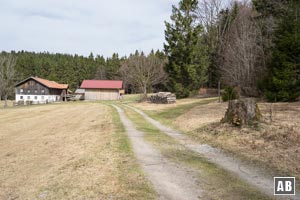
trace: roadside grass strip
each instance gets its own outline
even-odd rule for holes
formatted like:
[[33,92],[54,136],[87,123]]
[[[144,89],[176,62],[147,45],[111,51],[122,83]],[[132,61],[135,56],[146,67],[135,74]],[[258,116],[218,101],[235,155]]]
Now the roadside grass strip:
[[200,100],[197,102],[187,104],[179,105],[178,106],[165,109],[161,110],[146,110],[140,109],[151,117],[160,121],[168,125],[172,125],[173,122],[177,117],[190,110],[197,106],[208,104],[216,101],[216,98],[208,98],[210,99],[206,99]]
[[114,108],[111,108],[112,118],[113,123],[115,128],[114,131],[114,136],[116,140],[117,145],[115,150],[120,156],[124,158],[121,162],[118,163],[118,167],[121,172],[119,176],[120,181],[124,188],[123,192],[126,191],[126,198],[131,199],[155,199],[156,194],[151,184],[147,179],[145,175],[135,158],[132,148],[132,146],[127,135],[124,127],[117,112]]

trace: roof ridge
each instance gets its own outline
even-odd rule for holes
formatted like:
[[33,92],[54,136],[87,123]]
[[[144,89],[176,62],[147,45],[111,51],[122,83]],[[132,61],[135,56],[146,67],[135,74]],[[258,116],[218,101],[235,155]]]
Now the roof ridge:
[[[62,89],[66,89],[68,88],[68,84],[63,84],[55,82],[57,81],[48,80],[43,78],[37,77],[31,77],[35,80],[45,85],[50,88]],[[50,84],[54,84],[55,85],[50,85]]]
[[81,85],[80,88],[95,88],[112,89],[121,89],[123,86],[123,80],[97,80],[93,79],[95,80],[83,80]]

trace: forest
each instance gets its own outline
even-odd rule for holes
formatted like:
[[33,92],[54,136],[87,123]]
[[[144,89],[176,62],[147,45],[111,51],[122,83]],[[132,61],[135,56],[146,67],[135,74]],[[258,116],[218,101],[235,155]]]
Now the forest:
[[72,91],[78,88],[84,79],[119,79],[124,81],[124,86],[127,93],[142,93],[146,96],[147,92],[166,91],[174,92],[178,98],[185,98],[196,94],[200,87],[217,88],[219,84],[223,88],[230,88],[243,96],[260,97],[272,102],[283,101],[299,101],[300,92],[300,2],[296,0],[268,0],[236,1],[226,2],[219,0],[181,0],[178,5],[173,6],[170,20],[165,22],[165,41],[163,50],[153,50],[148,54],[138,51],[126,56],[120,56],[116,53],[107,58],[92,53],[88,56],[43,52],[32,52],[22,51],[0,52],[0,97],[14,99],[14,84],[21,80],[30,76],[36,76],[62,83],[68,83]]

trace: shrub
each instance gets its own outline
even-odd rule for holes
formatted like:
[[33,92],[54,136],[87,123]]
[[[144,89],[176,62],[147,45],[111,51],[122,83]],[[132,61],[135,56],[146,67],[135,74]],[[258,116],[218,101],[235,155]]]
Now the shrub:
[[238,93],[236,89],[232,87],[226,87],[224,90],[223,94],[222,95],[222,99],[223,101],[227,101],[235,99],[239,98],[238,97]]
[[188,89],[189,88],[184,88],[181,83],[176,83],[174,89],[175,87],[175,91],[176,97],[180,99],[181,98],[185,98],[189,96],[190,92]]

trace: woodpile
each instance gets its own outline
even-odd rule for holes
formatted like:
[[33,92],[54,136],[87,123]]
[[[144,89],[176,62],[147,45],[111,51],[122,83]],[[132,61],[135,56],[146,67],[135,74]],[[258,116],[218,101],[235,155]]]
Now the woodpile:
[[159,92],[154,95],[150,96],[150,101],[151,103],[162,104],[169,104],[174,103],[176,102],[176,98],[175,94],[173,94],[169,92]]

